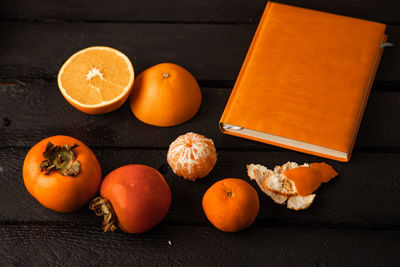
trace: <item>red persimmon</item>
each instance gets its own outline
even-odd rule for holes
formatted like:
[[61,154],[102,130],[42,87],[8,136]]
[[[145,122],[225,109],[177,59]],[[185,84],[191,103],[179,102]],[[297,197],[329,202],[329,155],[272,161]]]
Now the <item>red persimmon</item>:
[[90,205],[90,209],[94,210],[98,216],[104,215],[103,227],[104,231],[112,231],[116,230],[118,226],[122,231],[130,233],[142,233],[152,228],[160,223],[167,213],[170,207],[172,197],[170,189],[163,176],[155,169],[148,166],[136,164],[131,164],[119,168],[113,171],[104,178],[100,188],[100,197],[93,199]]

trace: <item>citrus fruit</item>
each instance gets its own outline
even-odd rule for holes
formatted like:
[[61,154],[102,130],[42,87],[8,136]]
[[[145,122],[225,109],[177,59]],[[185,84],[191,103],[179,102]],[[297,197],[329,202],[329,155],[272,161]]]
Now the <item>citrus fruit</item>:
[[197,112],[201,104],[202,96],[198,83],[191,73],[182,67],[178,65],[170,63],[162,63],[149,68],[142,72],[135,81],[134,87],[130,97],[130,106],[133,113],[139,120],[150,125],[166,127],[180,124],[192,118]]
[[121,106],[126,100],[131,92],[134,80],[134,70],[129,58],[119,51],[110,47],[94,46],[82,50],[74,54],[64,63],[59,72],[58,77],[58,85],[61,92],[67,101],[73,106],[83,112],[90,114],[97,114],[106,113],[114,110]]
[[229,178],[217,182],[210,187],[206,192],[203,197],[202,203],[204,211],[209,221],[217,228],[222,231],[229,232],[236,232],[244,229],[252,225],[259,211],[259,201],[257,193],[253,187],[243,180],[234,178]]
[[213,141],[201,135],[190,132],[180,136],[176,140],[171,143],[167,155],[167,160],[174,173],[188,180],[194,181],[198,178],[202,178],[209,174],[215,165],[217,158],[216,150]]

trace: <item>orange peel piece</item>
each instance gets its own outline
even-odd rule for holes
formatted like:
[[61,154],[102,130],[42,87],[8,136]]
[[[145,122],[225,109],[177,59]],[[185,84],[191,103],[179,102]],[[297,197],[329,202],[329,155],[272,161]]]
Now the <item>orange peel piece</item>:
[[308,167],[299,167],[297,168],[289,169],[282,174],[289,180],[293,181],[297,189],[297,194],[301,196],[305,196],[312,193],[321,185],[322,181],[322,176],[321,172],[317,169],[312,168]]
[[310,167],[314,169],[316,169],[320,171],[322,175],[322,182],[326,183],[327,182],[328,182],[333,178],[337,176],[338,174],[333,168],[333,167],[324,162],[319,162],[321,163],[314,163],[310,164]]
[[287,201],[288,197],[285,195],[278,194],[271,191],[265,187],[265,181],[272,171],[273,170],[269,170],[264,166],[257,164],[250,164],[248,165],[247,166],[247,173],[250,178],[250,180],[255,180],[262,191],[272,199],[275,203],[279,204],[283,204]]
[[312,204],[314,199],[316,195],[314,194],[309,194],[311,195],[303,196],[293,196],[288,199],[287,204],[287,208],[295,210],[302,210],[306,209]]
[[287,208],[295,210],[302,210],[308,208],[313,202],[316,195],[312,193],[319,187],[322,182],[326,182],[335,177],[338,173],[329,165],[323,162],[317,163],[299,165],[294,162],[288,162],[281,166],[276,166],[273,171],[260,164],[251,164],[247,165],[247,173],[251,180],[255,180],[262,191],[272,199],[277,204],[286,204]]

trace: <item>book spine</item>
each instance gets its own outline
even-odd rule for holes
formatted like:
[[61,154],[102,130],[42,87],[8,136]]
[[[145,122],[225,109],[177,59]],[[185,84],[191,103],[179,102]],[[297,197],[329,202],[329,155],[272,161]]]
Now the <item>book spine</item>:
[[[352,153],[353,148],[355,143],[356,137],[358,133],[361,122],[361,118],[362,118],[366,107],[367,101],[369,97],[373,82],[375,78],[376,74],[383,52],[384,48],[379,46],[377,52],[375,63],[371,71],[370,78],[363,102],[361,108],[357,121],[350,146],[348,152],[347,161],[349,161]],[[382,38],[381,44],[385,43],[387,39],[387,35],[385,33]]]
[[259,36],[262,29],[266,22],[267,18],[269,14],[269,11],[273,3],[270,1],[268,1],[256,31],[247,53],[244,61],[230,96],[220,120],[219,125],[220,130],[224,133],[226,131],[222,128],[222,124],[227,122],[230,112],[232,104],[239,89],[242,78],[246,70],[248,63],[250,60],[252,56],[254,48],[256,45]]

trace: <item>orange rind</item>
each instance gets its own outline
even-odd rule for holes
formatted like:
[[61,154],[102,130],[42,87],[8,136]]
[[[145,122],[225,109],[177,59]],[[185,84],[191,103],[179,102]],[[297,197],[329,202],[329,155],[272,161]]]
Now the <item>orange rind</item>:
[[314,194],[309,194],[311,195],[303,196],[293,196],[288,199],[287,204],[287,208],[295,210],[302,210],[306,209],[312,204],[314,199],[316,195]]
[[120,107],[127,99],[132,89],[135,75],[132,64],[128,57],[118,50],[109,47],[97,46],[93,46],[79,51],[74,54],[64,63],[59,72],[57,80],[60,91],[66,100],[74,107],[83,112],[90,114],[100,114],[110,112]]
[[329,165],[324,162],[320,162],[322,163],[314,163],[310,164],[310,167],[316,169],[320,171],[322,175],[322,182],[326,183],[327,182],[338,175],[338,173],[334,170],[332,166]]
[[262,191],[269,196],[278,204],[283,204],[287,201],[288,197],[285,195],[278,194],[271,191],[265,186],[265,181],[269,179],[268,178],[270,174],[271,170],[268,170],[265,166],[257,164],[251,164],[247,165],[247,173],[250,178],[250,180],[255,180]]
[[247,165],[247,173],[251,180],[255,180],[262,191],[278,204],[286,204],[287,208],[295,210],[302,210],[308,208],[314,200],[316,195],[312,193],[318,188],[322,182],[328,181],[337,175],[337,172],[329,165],[323,162],[321,163],[315,163],[308,165],[307,163],[300,165],[294,162],[288,162],[281,166],[276,166],[273,171],[260,164],[251,164]]
[[145,123],[156,126],[165,127],[172,127],[183,123],[191,119],[198,111],[201,105],[202,100],[202,96],[200,88],[194,76],[186,69],[176,64],[170,63],[160,63],[145,70],[136,78],[129,101],[131,110],[137,119]]
[[309,167],[301,166],[301,167],[290,169],[284,172],[282,175],[295,184],[297,190],[297,194],[301,196],[305,196],[310,194],[316,190],[320,185],[322,181],[322,175],[320,171],[316,169]]

